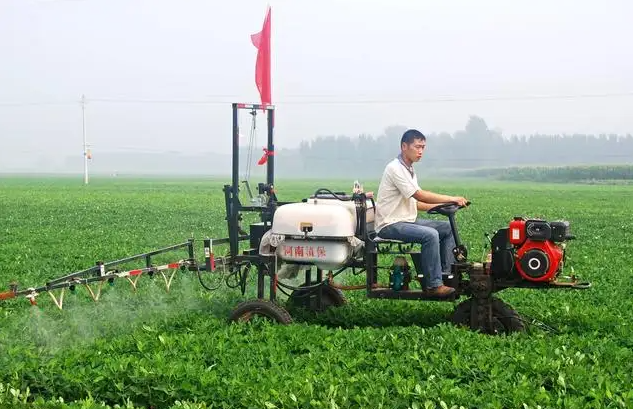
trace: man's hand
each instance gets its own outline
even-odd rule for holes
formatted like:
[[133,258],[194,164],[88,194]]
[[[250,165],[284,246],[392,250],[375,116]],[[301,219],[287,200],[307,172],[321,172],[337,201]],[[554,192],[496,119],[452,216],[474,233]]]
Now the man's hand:
[[455,202],[460,206],[466,206],[468,201],[466,198],[462,197],[454,196],[453,198],[452,196],[450,201]]

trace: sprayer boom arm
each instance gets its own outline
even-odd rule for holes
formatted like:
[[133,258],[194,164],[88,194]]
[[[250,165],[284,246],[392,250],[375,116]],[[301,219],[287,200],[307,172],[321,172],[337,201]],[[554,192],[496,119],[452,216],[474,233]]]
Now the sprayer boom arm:
[[[50,280],[45,285],[38,287],[31,287],[19,290],[17,284],[11,284],[9,291],[0,293],[0,301],[12,299],[24,295],[34,306],[36,297],[40,294],[45,292],[49,293],[58,308],[62,309],[63,295],[65,289],[75,290],[76,286],[85,286],[89,292],[94,301],[98,301],[103,283],[107,281],[111,284],[117,279],[125,278],[132,286],[135,291],[138,278],[145,274],[152,276],[157,273],[162,274],[168,292],[176,270],[197,270],[193,247],[193,238],[188,241],[145,253],[110,262],[98,262],[93,267]],[[186,249],[189,257],[177,261],[159,265],[152,265],[152,257],[157,255],[182,249]],[[112,267],[138,260],[144,261],[145,267],[125,270],[120,270]],[[90,284],[97,284],[98,288],[94,291]],[[52,292],[55,290],[62,290],[57,296]],[[169,275],[164,272],[168,270],[175,270]]]

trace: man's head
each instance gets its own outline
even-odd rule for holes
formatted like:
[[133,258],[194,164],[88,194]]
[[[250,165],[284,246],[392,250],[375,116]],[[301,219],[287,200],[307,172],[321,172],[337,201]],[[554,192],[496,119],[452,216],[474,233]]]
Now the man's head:
[[420,160],[426,147],[426,137],[419,131],[415,129],[408,129],[403,135],[401,139],[401,151],[403,158],[407,160],[412,163]]

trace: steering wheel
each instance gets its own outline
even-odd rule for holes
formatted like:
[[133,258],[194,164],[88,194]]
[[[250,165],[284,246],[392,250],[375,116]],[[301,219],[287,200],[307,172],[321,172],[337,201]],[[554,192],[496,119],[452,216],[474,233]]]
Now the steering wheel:
[[472,203],[469,201],[467,201],[465,206],[461,206],[454,202],[448,202],[439,204],[428,210],[427,211],[428,214],[441,214],[447,216],[454,213],[458,210],[465,207],[470,205]]

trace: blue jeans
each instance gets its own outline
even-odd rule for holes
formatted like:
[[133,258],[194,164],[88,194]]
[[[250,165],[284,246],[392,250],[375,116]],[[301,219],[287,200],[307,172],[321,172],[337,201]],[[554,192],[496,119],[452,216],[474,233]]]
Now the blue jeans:
[[414,222],[397,222],[383,227],[377,235],[382,238],[398,240],[406,242],[421,243],[421,254],[411,254],[415,268],[418,274],[423,274],[426,280],[425,286],[430,289],[443,285],[442,272],[450,272],[452,263],[456,260],[451,250],[455,247],[455,241],[448,221],[442,221],[422,219],[418,219]]

